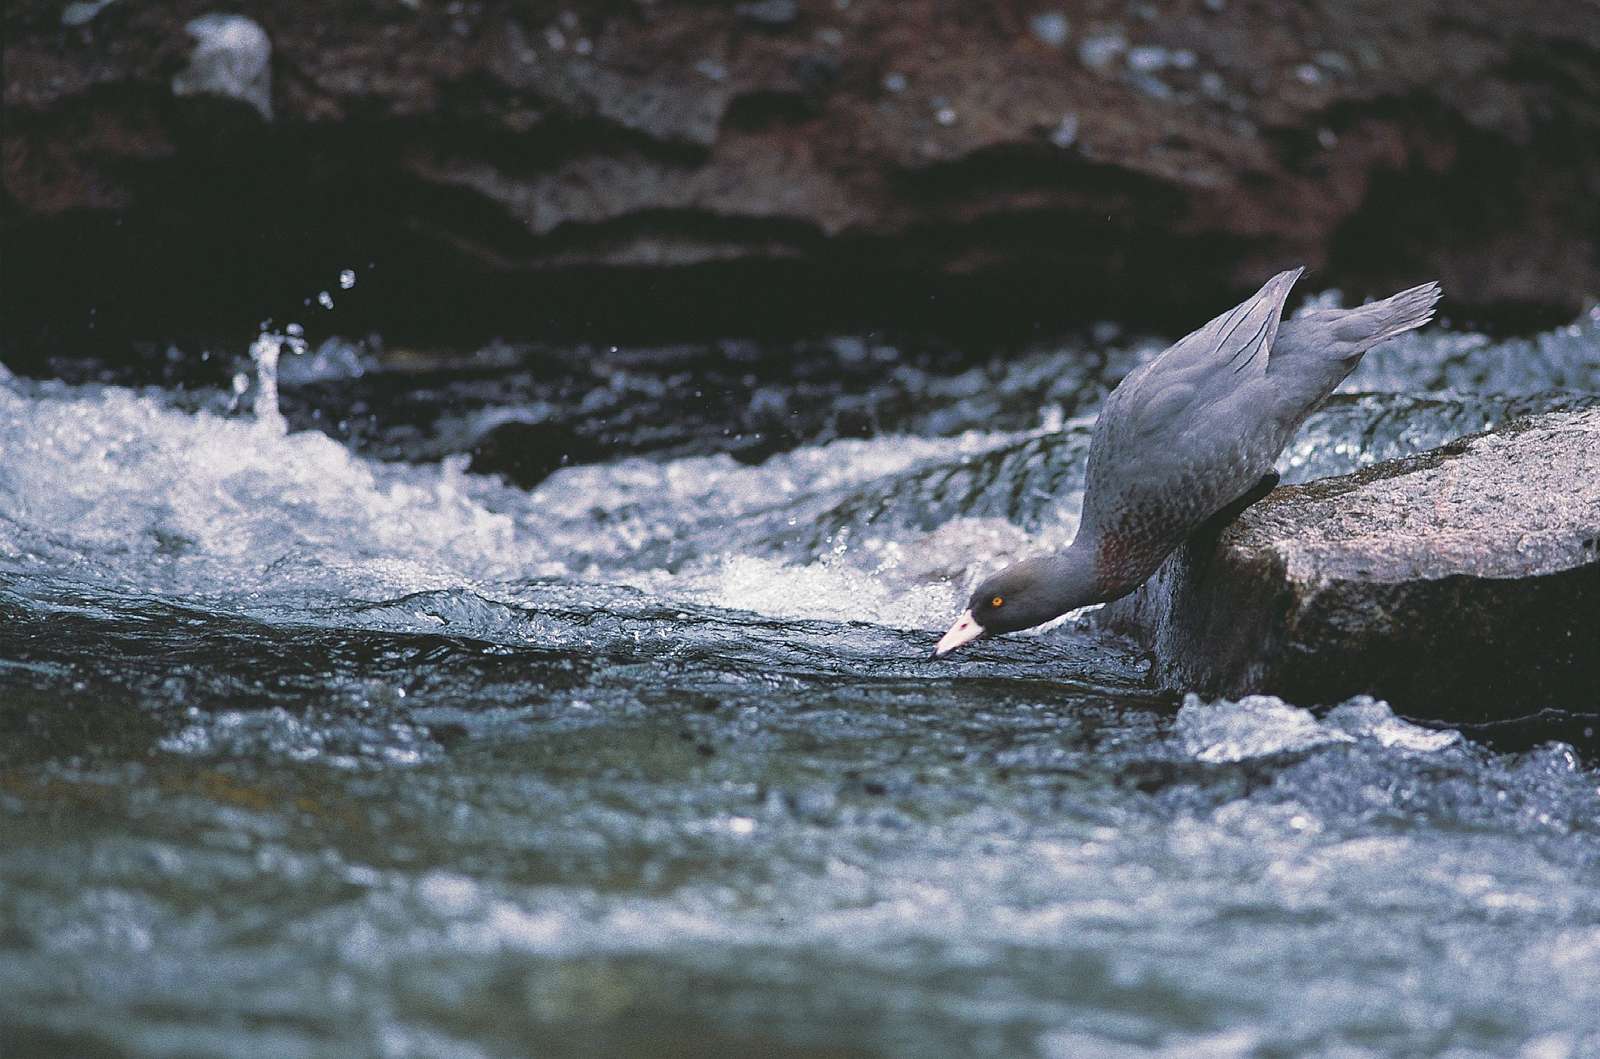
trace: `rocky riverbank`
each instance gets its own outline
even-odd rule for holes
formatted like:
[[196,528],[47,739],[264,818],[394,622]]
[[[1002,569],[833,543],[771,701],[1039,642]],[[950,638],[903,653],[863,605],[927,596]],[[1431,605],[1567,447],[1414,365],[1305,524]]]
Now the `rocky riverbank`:
[[[1600,157],[1579,145],[1600,141],[1600,18],[1558,2],[1244,3],[1226,1],[947,6],[882,0],[777,0],[715,5],[644,2],[617,5],[391,2],[330,8],[297,0],[216,8],[189,0],[161,5],[98,1],[9,4],[3,16],[5,133],[0,223],[11,262],[0,298],[12,366],[61,350],[218,332],[233,335],[264,317],[461,343],[491,333],[620,340],[909,324],[984,334],[1117,316],[1175,330],[1291,263],[1356,296],[1439,276],[1460,319],[1565,321],[1600,284],[1595,245]],[[348,267],[363,281],[326,316],[315,298]]]

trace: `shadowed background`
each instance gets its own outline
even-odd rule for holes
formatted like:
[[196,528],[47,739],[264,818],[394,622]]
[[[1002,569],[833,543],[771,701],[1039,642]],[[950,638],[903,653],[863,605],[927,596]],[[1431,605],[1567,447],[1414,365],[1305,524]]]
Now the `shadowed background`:
[[[1112,318],[1177,332],[1289,264],[1309,264],[1314,284],[1358,299],[1438,276],[1457,324],[1523,331],[1569,321],[1600,283],[1600,12],[1584,4],[1230,0],[957,4],[876,0],[756,0],[746,3],[277,2],[234,5],[263,30],[267,85],[233,100],[198,83],[191,21],[214,10],[200,3],[9,3],[3,17],[5,130],[0,225],[6,248],[1,358],[26,371],[59,350],[119,357],[132,340],[241,341],[256,320],[296,318],[350,335],[378,328],[392,341],[468,344],[487,338],[653,342],[733,335],[778,336],[884,327],[995,340]],[[307,299],[345,267],[360,270],[364,283],[325,318]]]

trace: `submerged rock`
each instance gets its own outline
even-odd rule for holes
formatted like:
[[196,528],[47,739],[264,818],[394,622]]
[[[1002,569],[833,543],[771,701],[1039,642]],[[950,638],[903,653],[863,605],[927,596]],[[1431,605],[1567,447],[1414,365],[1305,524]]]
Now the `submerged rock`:
[[1143,588],[1101,612],[1104,623],[1131,634],[1154,652],[1158,677],[1167,685],[1230,695],[1270,691],[1296,702],[1333,702],[1361,693],[1382,696],[1404,713],[1462,720],[1488,720],[1546,707],[1600,709],[1600,408],[1536,415],[1416,456],[1382,463],[1354,474],[1279,489],[1216,537],[1195,539],[1171,557]]

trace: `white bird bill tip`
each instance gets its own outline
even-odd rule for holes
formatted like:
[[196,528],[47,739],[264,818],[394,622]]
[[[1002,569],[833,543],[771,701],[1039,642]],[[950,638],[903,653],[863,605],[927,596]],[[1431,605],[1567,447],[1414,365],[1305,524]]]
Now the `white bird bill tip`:
[[947,631],[934,648],[932,658],[940,657],[982,635],[984,631],[983,627],[977,623],[970,609],[963,612],[951,628]]

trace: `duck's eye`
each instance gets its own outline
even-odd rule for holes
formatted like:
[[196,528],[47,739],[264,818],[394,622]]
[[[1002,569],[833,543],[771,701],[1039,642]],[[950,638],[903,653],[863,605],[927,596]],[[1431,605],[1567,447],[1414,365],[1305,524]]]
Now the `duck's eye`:
[[990,603],[991,607],[998,608],[1004,604],[1004,598],[998,595],[993,597]]

